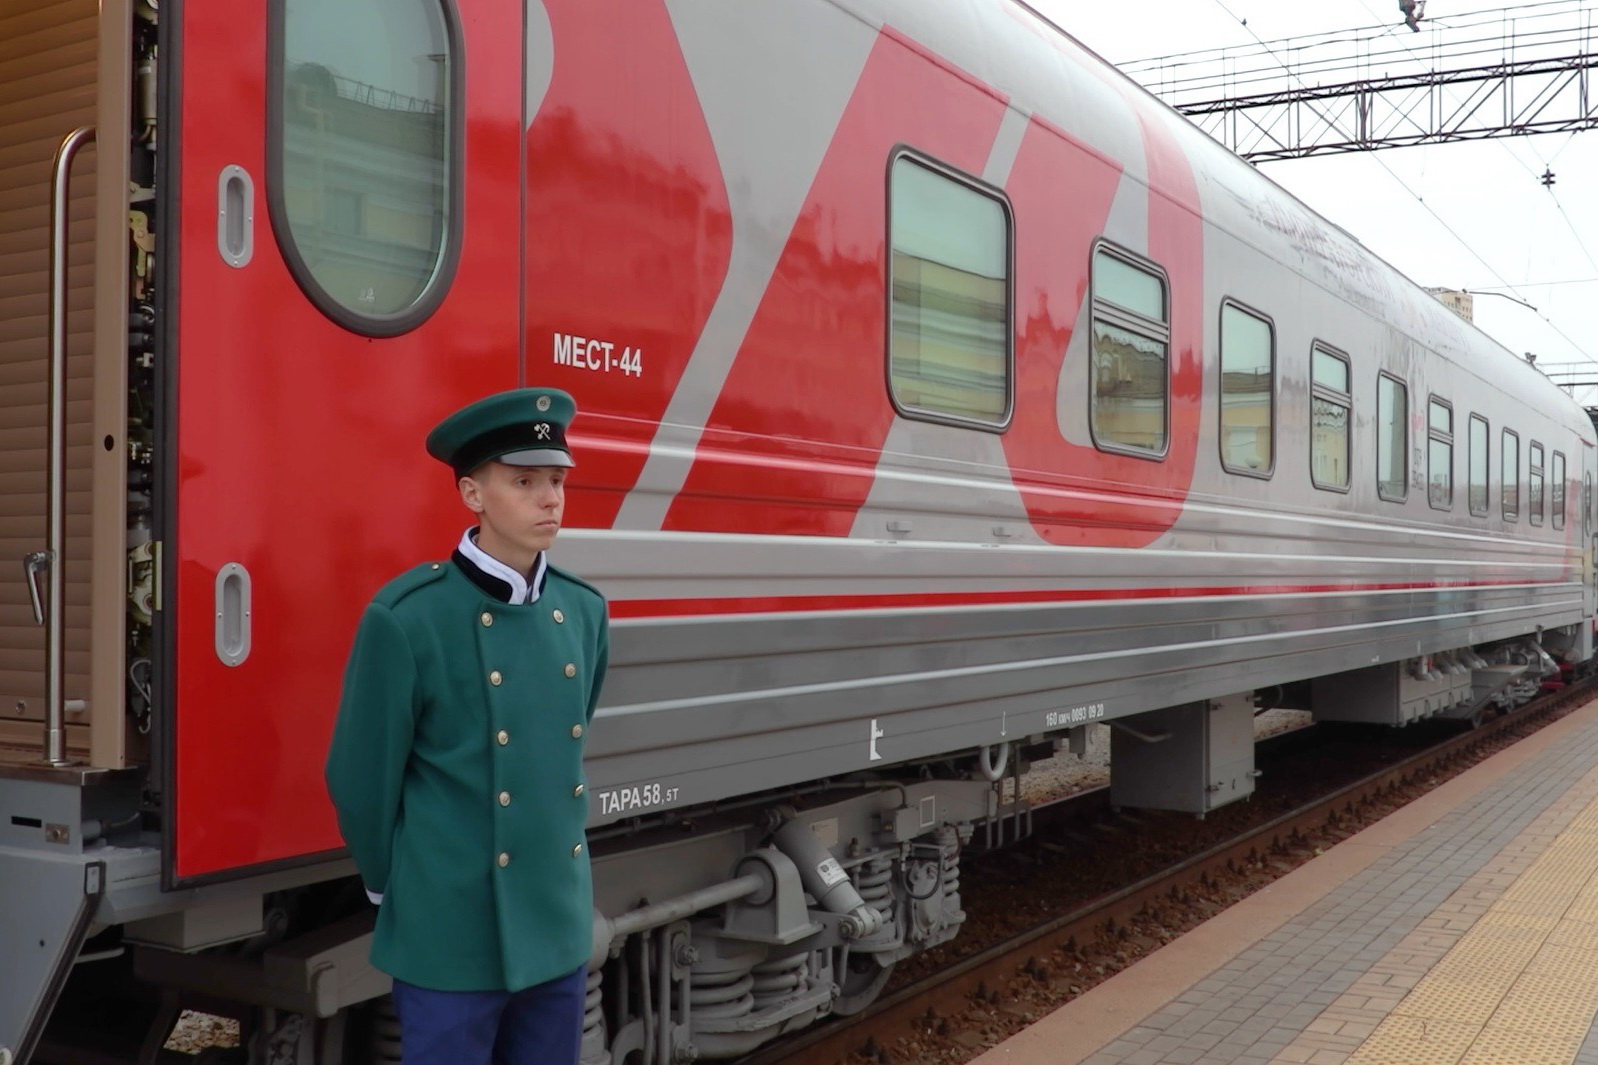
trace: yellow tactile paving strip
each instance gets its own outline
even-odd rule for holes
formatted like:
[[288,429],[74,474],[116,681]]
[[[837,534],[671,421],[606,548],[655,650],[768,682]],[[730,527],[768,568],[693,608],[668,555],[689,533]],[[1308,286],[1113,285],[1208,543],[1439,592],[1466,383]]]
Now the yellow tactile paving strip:
[[1598,769],[1569,790],[1313,1022],[1274,1061],[1334,1065],[1566,1065],[1574,1061],[1598,1011]]

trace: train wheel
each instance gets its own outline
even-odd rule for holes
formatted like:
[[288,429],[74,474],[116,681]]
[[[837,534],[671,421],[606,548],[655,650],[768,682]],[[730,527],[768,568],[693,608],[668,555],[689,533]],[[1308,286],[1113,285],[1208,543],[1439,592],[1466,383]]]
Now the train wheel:
[[874,954],[852,954],[840,979],[840,994],[833,1004],[832,1011],[836,1014],[846,1016],[855,1014],[863,1010],[877,998],[893,971],[894,965],[881,965]]

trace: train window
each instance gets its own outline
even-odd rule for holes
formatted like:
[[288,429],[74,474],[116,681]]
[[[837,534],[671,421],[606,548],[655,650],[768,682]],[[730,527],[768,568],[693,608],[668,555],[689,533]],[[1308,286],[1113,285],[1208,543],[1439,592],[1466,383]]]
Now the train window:
[[273,0],[270,56],[268,198],[273,224],[289,268],[313,304],[341,326],[367,336],[393,336],[415,327],[439,305],[452,274],[459,247],[462,74],[454,12],[448,0]]
[[1169,354],[1170,343],[1168,285],[1160,268],[1126,251],[1102,243],[1095,248],[1092,261],[1092,362],[1093,384],[1090,425],[1097,447],[1152,458],[1163,458],[1168,446]]
[[1488,422],[1481,415],[1471,414],[1469,421],[1469,471],[1468,504],[1471,514],[1485,517],[1489,513],[1490,445],[1490,430]]
[[1502,434],[1501,447],[1502,507],[1503,518],[1507,521],[1519,521],[1519,450],[1520,440],[1518,434],[1511,430],[1505,429]]
[[1311,465],[1312,481],[1317,488],[1347,492],[1350,482],[1350,417],[1351,413],[1350,372],[1348,358],[1317,343],[1312,347],[1311,448]]
[[1454,448],[1453,425],[1453,409],[1446,401],[1431,397],[1428,407],[1428,458],[1427,491],[1429,504],[1436,509],[1451,509],[1453,501],[1453,458]]
[[1384,500],[1401,501],[1407,497],[1408,408],[1407,386],[1396,378],[1382,372],[1378,378],[1377,457],[1377,481],[1378,493]]
[[1274,403],[1274,331],[1271,321],[1229,300],[1222,307],[1220,327],[1220,442],[1222,466],[1232,473],[1269,478],[1273,469]]
[[1551,486],[1551,518],[1553,529],[1564,529],[1566,522],[1566,460],[1563,452],[1555,451],[1552,456],[1552,466],[1550,474]]
[[1535,441],[1530,444],[1528,454],[1528,516],[1531,525],[1540,526],[1544,523],[1544,493],[1545,453],[1542,445]]
[[889,376],[892,399],[906,416],[998,429],[1008,422],[1011,407],[1010,302],[1009,276],[1011,221],[1005,200],[969,179],[901,152],[891,163],[890,198],[891,261],[890,266],[891,318]]

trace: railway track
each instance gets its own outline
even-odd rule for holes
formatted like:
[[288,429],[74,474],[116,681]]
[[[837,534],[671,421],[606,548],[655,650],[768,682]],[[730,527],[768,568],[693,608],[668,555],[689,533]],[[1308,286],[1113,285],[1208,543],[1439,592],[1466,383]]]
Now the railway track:
[[[1393,802],[1398,792],[1415,787],[1424,792],[1585,702],[1598,690],[1598,681],[1590,680],[1538,699],[1524,707],[1406,757],[1142,879],[1100,897],[896,989],[854,1017],[827,1022],[741,1060],[739,1065],[823,1065],[846,1060],[892,1062],[906,1060],[892,1051],[905,1044],[958,1043],[958,1015],[978,1004],[1002,1010],[1006,988],[1017,981],[1035,986],[1051,977],[1043,957],[1130,925],[1155,907],[1209,888],[1265,855],[1288,856],[1276,864],[1276,878],[1302,863],[1289,857],[1296,849],[1305,861],[1315,850],[1308,842],[1327,833],[1351,835],[1362,809],[1387,801],[1389,812],[1415,795]],[[1090,979],[1058,998],[1062,1002],[1099,980]],[[972,1039],[964,1044],[974,1054],[980,1046]],[[1195,924],[1210,916],[1206,911],[1190,923]]]

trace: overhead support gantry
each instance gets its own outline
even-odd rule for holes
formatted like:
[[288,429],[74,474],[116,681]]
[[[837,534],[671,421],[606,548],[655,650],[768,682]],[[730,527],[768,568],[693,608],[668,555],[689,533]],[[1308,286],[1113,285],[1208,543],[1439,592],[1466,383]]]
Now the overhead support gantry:
[[1384,26],[1141,61],[1122,68],[1242,157],[1259,161],[1498,137],[1578,131],[1598,125],[1598,97],[1593,93],[1594,29],[1598,8],[1591,0],[1558,0],[1529,9],[1531,13],[1479,12],[1444,22],[1427,21],[1430,39],[1393,36]]

